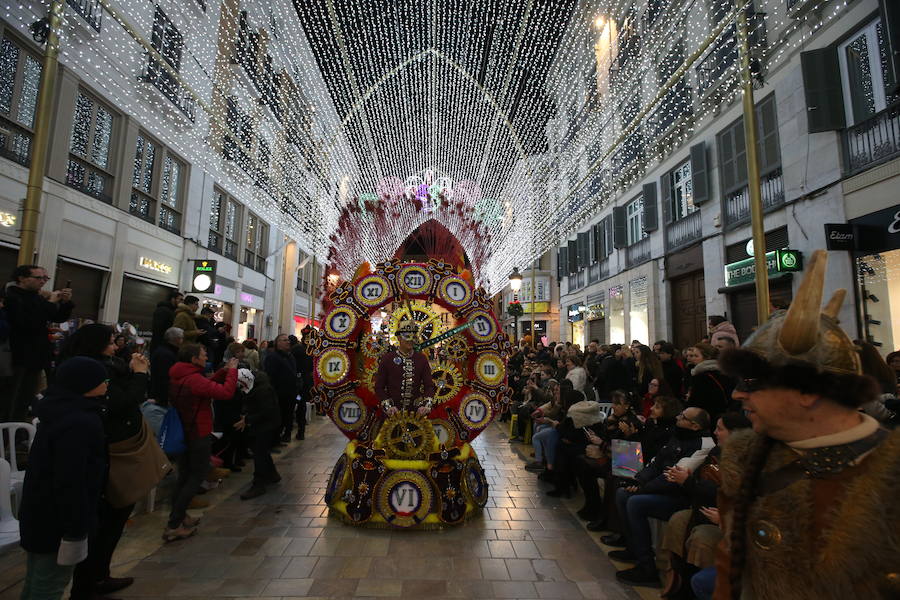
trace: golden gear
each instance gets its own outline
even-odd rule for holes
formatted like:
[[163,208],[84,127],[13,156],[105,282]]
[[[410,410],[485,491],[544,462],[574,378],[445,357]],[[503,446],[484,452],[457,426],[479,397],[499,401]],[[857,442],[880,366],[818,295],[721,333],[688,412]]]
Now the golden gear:
[[425,458],[433,449],[435,435],[431,424],[427,418],[419,416],[414,412],[399,411],[384,421],[379,433],[380,447],[385,450],[388,458],[414,459]]
[[376,333],[366,334],[360,345],[360,348],[364,355],[369,358],[379,358],[388,350],[387,341],[384,336]]
[[429,304],[414,301],[407,306],[403,306],[392,312],[389,325],[390,342],[397,345],[397,332],[403,322],[410,320],[414,321],[418,325],[419,342],[424,342],[443,333],[444,329],[440,314]]
[[413,470],[397,470],[384,477],[378,484],[374,496],[377,509],[386,522],[396,527],[409,527],[421,524],[432,510],[434,503],[434,490],[430,481],[420,472]]
[[444,344],[443,351],[450,360],[458,361],[463,359],[469,354],[469,347],[464,338],[460,336],[457,336],[452,338]]
[[447,361],[440,360],[436,361],[431,361],[432,377],[436,386],[436,390],[434,396],[434,404],[438,405],[454,398],[461,388],[464,383],[463,375],[457,367]]

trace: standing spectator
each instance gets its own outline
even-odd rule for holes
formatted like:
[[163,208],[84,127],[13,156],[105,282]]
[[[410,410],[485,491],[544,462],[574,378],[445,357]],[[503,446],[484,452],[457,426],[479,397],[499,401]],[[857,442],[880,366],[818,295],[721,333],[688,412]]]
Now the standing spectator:
[[218,365],[222,360],[226,346],[225,341],[225,331],[224,327],[216,324],[214,318],[215,312],[210,306],[204,306],[195,320],[197,326],[202,332],[199,341],[205,345],[210,358],[210,362],[214,365]]
[[573,389],[582,393],[586,399],[594,400],[593,387],[588,381],[587,373],[583,366],[582,359],[574,355],[568,357],[565,362],[567,371],[565,378],[570,380],[573,385]]
[[44,268],[34,265],[21,265],[14,270],[11,283],[7,285],[5,306],[10,329],[10,347],[13,371],[12,388],[9,394],[2,394],[8,403],[0,408],[0,422],[25,420],[28,408],[37,394],[42,375],[52,362],[52,347],[47,330],[48,324],[67,321],[75,305],[71,302],[72,290],[67,288],[50,293],[41,289],[49,279]]
[[[8,380],[13,374],[12,367],[11,353],[9,346],[9,336],[10,326],[4,305],[4,298],[0,294],[0,385],[5,389],[9,389]],[[0,420],[1,422],[7,414],[0,409]]]
[[260,496],[265,493],[267,485],[277,484],[281,480],[270,454],[270,450],[281,427],[280,409],[276,393],[269,382],[268,376],[263,372],[254,373],[247,369],[238,369],[238,386],[243,407],[243,417],[234,425],[235,429],[245,433],[251,437],[254,456],[254,470],[251,487],[240,496],[242,500],[248,500]]
[[261,369],[260,354],[255,340],[251,339],[247,339],[242,342],[242,345],[246,348],[245,359],[252,371],[257,371]]
[[157,347],[164,343],[164,336],[166,331],[173,326],[175,317],[175,310],[184,298],[183,294],[177,290],[170,290],[166,300],[158,303],[153,313],[152,326],[152,335],[150,345],[150,350],[151,356]]
[[302,336],[300,342],[292,348],[292,353],[294,357],[298,371],[300,391],[300,401],[297,406],[297,416],[298,430],[295,438],[302,441],[305,437],[306,417],[306,404],[311,401],[311,392],[313,384],[313,359],[308,353],[308,344],[311,328],[307,326],[302,329]]
[[163,333],[163,340],[154,351],[151,356],[151,368],[149,397],[162,407],[168,406],[169,384],[169,372],[171,368],[177,361],[178,351],[184,341],[183,330],[177,327],[170,327]]
[[276,391],[281,412],[282,422],[282,429],[280,439],[282,443],[289,443],[293,424],[293,413],[298,392],[297,385],[297,370],[294,358],[290,352],[290,342],[286,334],[279,334],[274,341],[274,348],[268,351],[264,360],[264,369]]
[[719,335],[716,339],[713,345],[719,352],[720,354],[728,350],[736,349],[737,345],[735,339],[727,335]]
[[690,378],[690,389],[688,393],[686,405],[702,408],[707,412],[714,423],[721,414],[725,412],[732,403],[731,395],[734,388],[734,380],[722,373],[717,361],[718,351],[708,344],[698,343],[688,349],[689,364],[693,365]]
[[888,365],[894,372],[896,380],[898,386],[900,386],[900,351],[895,351],[888,354],[885,360]]
[[177,363],[170,369],[170,401],[179,414],[183,425],[187,449],[178,459],[178,476],[172,496],[172,508],[163,537],[164,541],[172,541],[189,537],[196,532],[199,519],[188,517],[186,511],[209,468],[213,420],[211,400],[226,400],[235,396],[237,385],[237,359],[232,359],[209,379],[203,375],[209,357],[204,346],[197,344],[183,344],[179,350]]
[[734,325],[726,320],[723,316],[717,315],[713,315],[708,318],[709,332],[710,336],[709,343],[714,346],[719,338],[724,336],[732,338],[736,347],[741,345]]
[[672,393],[678,397],[684,396],[684,384],[685,372],[684,367],[677,355],[674,345],[668,342],[658,342],[660,348],[655,351],[659,357],[663,372],[663,377]]
[[131,356],[131,349],[128,344],[125,336],[121,334],[115,336],[114,345],[114,355],[119,358],[125,361],[129,361]]
[[[146,487],[145,493],[157,483],[158,479],[153,480],[153,464],[130,464],[124,467],[113,445],[135,438],[142,433],[143,419],[140,408],[148,386],[149,363],[143,355],[134,353],[127,362],[119,358],[112,327],[97,323],[83,325],[69,338],[63,352],[65,364],[74,357],[88,357],[102,364],[107,371],[108,391],[101,403],[105,411],[103,423],[109,455],[109,482],[119,482],[127,478],[126,486],[134,487],[142,482]],[[122,500],[107,490],[99,499],[97,530],[90,536],[88,557],[75,568],[70,600],[90,600],[98,593],[110,593],[131,585],[133,578],[113,578],[110,574],[111,559],[134,507],[134,501]]]
[[658,382],[664,380],[664,375],[661,362],[658,357],[648,346],[641,345],[633,350],[637,363],[637,377],[638,395],[642,396],[646,394],[651,380],[656,379]]
[[19,516],[21,544],[27,553],[27,566],[22,600],[56,600],[61,598],[75,567],[88,555],[88,537],[96,527],[97,507],[107,468],[107,453],[101,416],[101,399],[107,392],[107,373],[103,365],[89,358],[76,357],[58,367],[53,385],[49,386],[35,412],[40,421],[29,455]]
[[185,297],[183,302],[177,306],[173,323],[173,326],[182,329],[184,340],[191,343],[200,343],[200,336],[204,333],[197,325],[195,318],[196,313],[199,307],[199,298],[190,295]]

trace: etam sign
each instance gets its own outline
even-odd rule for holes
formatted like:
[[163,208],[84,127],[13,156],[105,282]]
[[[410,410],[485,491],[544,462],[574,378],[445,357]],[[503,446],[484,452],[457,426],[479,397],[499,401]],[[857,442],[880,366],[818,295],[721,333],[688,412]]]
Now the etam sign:
[[885,249],[884,232],[877,228],[869,225],[844,223],[842,224],[825,224],[826,249],[834,251],[877,251]]

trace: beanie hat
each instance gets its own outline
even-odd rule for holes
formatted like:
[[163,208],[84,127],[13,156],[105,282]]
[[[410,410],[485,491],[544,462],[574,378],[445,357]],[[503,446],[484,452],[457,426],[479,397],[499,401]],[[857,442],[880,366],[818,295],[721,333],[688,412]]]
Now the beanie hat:
[[76,356],[65,361],[57,368],[54,381],[56,386],[80,395],[84,394],[96,388],[108,378],[106,368],[96,360],[81,356]]
[[238,378],[237,382],[239,390],[245,394],[250,392],[254,386],[255,378],[251,370],[246,368],[238,369]]

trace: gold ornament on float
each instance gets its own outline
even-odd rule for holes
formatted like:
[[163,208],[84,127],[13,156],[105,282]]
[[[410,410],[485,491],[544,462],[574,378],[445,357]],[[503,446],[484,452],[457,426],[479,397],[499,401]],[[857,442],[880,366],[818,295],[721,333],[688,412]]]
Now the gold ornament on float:
[[379,432],[381,447],[385,449],[388,458],[398,458],[405,459],[424,458],[433,448],[435,435],[429,419],[419,416],[415,412],[399,411],[385,420]]

